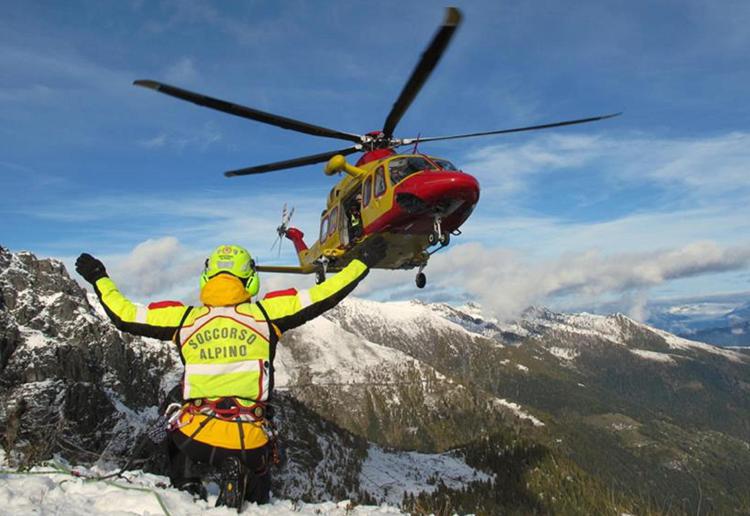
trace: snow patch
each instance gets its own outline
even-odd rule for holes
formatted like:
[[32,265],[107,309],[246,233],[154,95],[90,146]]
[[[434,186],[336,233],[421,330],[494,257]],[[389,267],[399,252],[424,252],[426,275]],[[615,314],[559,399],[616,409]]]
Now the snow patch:
[[720,347],[700,342],[690,340],[679,337],[665,331],[646,326],[649,329],[664,339],[666,343],[671,349],[686,350],[699,350],[721,356],[733,362],[742,363],[747,362],[747,359],[740,353]]
[[[0,505],[2,514],[63,514],[67,516],[142,515],[161,515],[166,513],[160,504],[160,499],[171,515],[201,515],[208,514],[228,516],[237,512],[224,507],[214,507],[217,495],[209,493],[208,501],[193,501],[191,495],[165,486],[169,484],[168,478],[136,471],[126,472],[129,482],[122,480],[106,482],[80,478],[45,467],[37,467],[28,472],[0,472]],[[397,507],[383,505],[379,506],[355,506],[347,500],[338,502],[307,503],[273,499],[268,505],[245,504],[242,514],[279,516],[293,515],[310,516],[323,514],[337,516],[384,514],[403,514]],[[75,468],[85,476],[103,475],[111,472]]]
[[284,345],[284,339],[279,346],[276,361],[276,389],[293,387],[297,379],[296,373],[305,368],[316,381],[324,384],[334,382],[345,384],[362,382],[370,373],[386,370],[395,370],[408,366],[418,368],[420,363],[415,359],[400,351],[368,341],[341,328],[338,323],[322,317],[318,317],[295,330],[295,339],[305,344],[297,350],[304,354],[303,360],[296,359],[294,349]]
[[572,348],[567,348],[557,347],[553,346],[553,347],[548,348],[548,351],[554,356],[562,360],[568,361],[572,361],[580,355],[579,351]]
[[437,480],[442,481],[448,488],[459,489],[474,481],[486,481],[494,478],[471,467],[451,452],[440,454],[427,454],[416,452],[388,452],[377,446],[370,446],[367,459],[363,463],[360,475],[360,485],[362,489],[376,496],[382,496],[384,492],[386,503],[399,504],[402,500],[405,493],[418,494],[422,492],[433,493],[437,488]]
[[659,362],[668,363],[676,363],[673,357],[668,354],[646,350],[638,349],[630,349],[631,353],[632,353],[645,359]]
[[547,330],[592,337],[609,341],[624,346],[625,342],[620,321],[621,315],[601,316],[584,312],[576,314],[559,314],[538,308],[528,311],[527,322]]
[[519,419],[529,420],[534,426],[540,427],[545,425],[542,421],[528,413],[523,410],[519,404],[500,398],[496,398],[492,401],[497,405],[510,409]]
[[23,338],[23,346],[28,349],[49,349],[58,345],[57,341],[47,336],[41,331],[24,326],[20,326],[19,329],[20,334]]

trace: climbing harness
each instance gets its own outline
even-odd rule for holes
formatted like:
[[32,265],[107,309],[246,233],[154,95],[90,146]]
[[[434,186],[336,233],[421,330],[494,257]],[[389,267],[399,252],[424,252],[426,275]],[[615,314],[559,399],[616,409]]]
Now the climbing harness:
[[183,411],[191,415],[200,414],[207,415],[224,421],[243,422],[262,422],[269,411],[269,407],[264,403],[260,402],[256,402],[252,405],[248,406],[241,405],[236,398],[228,397],[215,400],[199,399],[192,400],[183,406]]

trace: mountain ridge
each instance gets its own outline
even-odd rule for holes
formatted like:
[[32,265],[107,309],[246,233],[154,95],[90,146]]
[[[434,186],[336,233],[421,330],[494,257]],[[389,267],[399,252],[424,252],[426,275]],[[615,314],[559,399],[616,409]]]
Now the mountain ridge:
[[[322,317],[285,335],[277,357],[278,417],[290,459],[273,484],[275,494],[308,501],[343,499],[400,502],[405,509],[428,511],[451,506],[455,512],[506,513],[634,512],[661,513],[666,499],[678,499],[674,513],[695,512],[696,503],[717,511],[738,507],[750,510],[750,501],[731,486],[750,476],[749,354],[678,338],[622,315],[559,314],[543,308],[530,308],[520,320],[505,322],[484,316],[476,303],[462,307],[409,301],[385,303],[349,298]],[[179,379],[180,360],[172,344],[128,337],[114,329],[59,262],[35,259],[31,253],[14,255],[0,247],[0,334],[1,394],[12,401],[0,407],[3,445],[12,461],[32,463],[55,451],[89,462],[126,456],[142,428],[156,415],[154,406]],[[458,483],[442,482],[437,467],[449,468],[445,453],[469,467]],[[366,479],[383,467],[410,489],[392,490]],[[698,500],[694,478],[700,478],[706,499]],[[164,466],[153,460],[141,463],[157,471]]]

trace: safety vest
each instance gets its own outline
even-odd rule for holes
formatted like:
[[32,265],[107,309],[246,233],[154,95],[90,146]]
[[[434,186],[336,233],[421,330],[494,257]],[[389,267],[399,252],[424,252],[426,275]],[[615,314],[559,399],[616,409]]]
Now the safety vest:
[[252,316],[239,313],[234,306],[220,307],[206,307],[208,311],[194,320],[189,326],[183,326],[179,332],[180,351],[185,364],[183,399],[234,397],[263,402],[268,399],[272,373],[270,336],[268,322],[256,321]]

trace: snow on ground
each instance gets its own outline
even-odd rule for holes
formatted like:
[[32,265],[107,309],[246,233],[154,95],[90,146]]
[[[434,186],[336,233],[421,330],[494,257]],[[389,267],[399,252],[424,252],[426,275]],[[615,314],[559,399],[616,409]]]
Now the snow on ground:
[[493,400],[495,404],[505,407],[511,410],[519,419],[523,419],[528,420],[535,426],[540,427],[545,425],[542,421],[524,411],[519,404],[500,398],[496,398]]
[[24,326],[19,326],[19,331],[22,337],[23,346],[24,346],[28,349],[43,349],[41,350],[50,349],[57,346],[57,341],[45,335],[41,331]]
[[400,351],[374,343],[346,331],[335,322],[320,316],[294,331],[297,337],[304,342],[303,360],[296,359],[294,350],[287,346],[282,345],[278,347],[275,363],[277,389],[283,389],[294,383],[295,372],[304,366],[312,373],[312,377],[321,382],[356,383],[367,379],[368,373],[407,366],[418,368],[419,361]]
[[573,360],[581,354],[576,349],[570,348],[565,348],[553,346],[553,347],[548,348],[548,351],[554,356],[562,360],[569,361]]
[[[237,515],[236,510],[223,507],[214,507],[217,493],[209,494],[208,501],[194,501],[190,495],[165,486],[169,484],[168,478],[135,471],[125,473],[130,482],[120,479],[113,481],[98,481],[72,476],[46,466],[19,473],[0,470],[0,514],[28,515],[103,516],[165,515],[180,516],[209,514],[219,516]],[[310,504],[288,500],[273,500],[270,504],[259,506],[255,504],[245,504],[241,514],[247,515],[298,516],[322,514],[336,516],[387,514],[402,514],[398,508],[393,506],[354,506],[347,501]],[[107,473],[75,468],[86,476]]]
[[365,324],[391,328],[411,336],[421,335],[426,328],[438,331],[458,332],[477,337],[482,337],[481,333],[476,333],[457,323],[445,318],[443,313],[434,305],[430,305],[417,301],[401,301],[379,302],[352,297],[348,297],[337,308],[346,313],[350,320],[357,320],[361,324]]
[[87,300],[96,313],[101,319],[106,320],[110,320],[106,313],[103,307],[96,294],[92,292],[87,291],[86,294]]
[[529,312],[528,321],[536,325],[550,330],[599,338],[618,344],[624,344],[621,326],[617,315],[609,316],[602,316],[584,312],[576,314],[558,314],[542,309],[537,309]]
[[450,453],[436,454],[427,454],[416,452],[390,452],[376,446],[370,446],[367,459],[363,463],[360,479],[361,489],[380,497],[385,492],[385,500],[390,504],[400,504],[405,493],[433,492],[438,488],[434,479],[440,479],[448,488],[461,488],[472,481],[489,481],[492,477],[467,465],[464,461]]
[[[481,306],[473,302],[471,302],[465,305],[457,307],[453,307],[445,304],[429,304],[430,309],[437,314],[446,319],[460,325],[470,332],[484,336],[493,339],[499,339],[503,333],[516,335],[519,337],[526,337],[530,335],[529,331],[516,322],[510,321],[503,321],[485,314]],[[497,342],[499,347],[503,347],[501,343]]]
[[645,359],[655,361],[669,363],[675,363],[674,358],[668,354],[646,350],[638,349],[629,349],[632,353]]
[[678,337],[668,332],[647,326],[647,328],[663,338],[667,344],[671,349],[686,350],[698,350],[722,356],[727,359],[734,362],[745,362],[748,360],[742,354],[717,346]]

